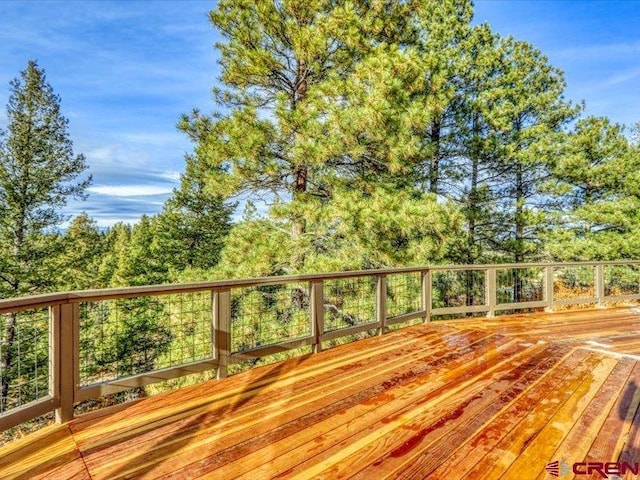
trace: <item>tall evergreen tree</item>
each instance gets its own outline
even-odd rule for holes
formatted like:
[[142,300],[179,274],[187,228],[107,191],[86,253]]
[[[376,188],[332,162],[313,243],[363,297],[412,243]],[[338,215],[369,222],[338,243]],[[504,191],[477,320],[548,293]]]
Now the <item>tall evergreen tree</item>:
[[104,288],[108,285],[101,282],[99,270],[101,262],[106,251],[105,235],[99,231],[96,221],[84,212],[72,219],[62,239],[64,248],[60,256],[62,274],[57,287],[66,290],[73,290],[95,288]]
[[[466,2],[423,0],[409,4],[401,2],[276,2],[264,0],[257,2],[219,2],[211,15],[212,22],[225,39],[218,46],[221,53],[221,89],[216,91],[216,99],[225,109],[224,113],[209,117],[196,112],[183,119],[182,126],[198,144],[196,155],[210,167],[209,181],[213,188],[225,195],[262,197],[278,205],[269,212],[277,217],[278,229],[289,228],[291,232],[290,260],[283,270],[291,272],[304,269],[309,248],[314,248],[310,238],[321,234],[327,227],[315,221],[313,231],[309,222],[318,206],[343,203],[339,196],[350,190],[360,191],[363,198],[387,186],[412,189],[424,176],[420,171],[432,147],[423,135],[432,116],[438,114],[442,108],[434,103],[448,100],[446,57],[438,48],[458,41],[449,31],[464,30],[471,17],[470,3]],[[434,195],[424,197],[426,202],[436,202]],[[388,218],[392,212],[376,212]]]
[[[455,161],[462,154],[458,136],[459,126],[457,117],[464,106],[463,88],[469,77],[464,74],[469,64],[469,56],[467,50],[471,44],[470,39],[474,34],[471,23],[473,13],[472,4],[466,1],[443,1],[430,3],[418,16],[419,34],[415,44],[423,60],[423,73],[425,80],[421,97],[425,108],[429,113],[423,136],[426,154],[423,169],[425,177],[425,186],[429,192],[436,194],[447,194],[451,186],[451,177],[456,177],[459,171]],[[474,53],[479,54],[484,53],[476,49]]]
[[[317,96],[318,85],[354,61],[346,42],[332,34],[337,13],[332,1],[318,0],[307,2],[282,2],[242,0],[221,0],[210,14],[211,21],[225,39],[217,45],[220,52],[222,70],[221,81],[223,88],[215,90],[216,100],[223,106],[232,110],[227,115],[205,118],[197,112],[183,119],[182,125],[206,150],[205,158],[216,167],[226,164],[230,173],[219,186],[223,194],[268,193],[297,200],[309,193],[316,194],[323,190],[316,178],[317,166],[312,163],[310,138],[317,137],[313,130],[319,126],[316,121],[323,112],[316,111],[312,99]],[[292,234],[297,237],[305,232],[304,218],[292,215]],[[345,7],[342,12],[349,18],[357,14]]]
[[553,228],[547,236],[547,248],[553,257],[560,260],[589,260],[635,258],[640,247],[638,234],[640,218],[640,192],[637,181],[640,159],[624,133],[623,127],[612,123],[606,118],[588,117],[578,122],[566,141],[563,154],[554,165],[554,181],[551,191],[559,200],[559,204],[553,215]]
[[157,256],[163,259],[164,264],[172,273],[178,273],[188,268],[206,270],[213,268],[219,261],[221,251],[230,227],[230,217],[235,205],[226,205],[223,196],[211,189],[207,182],[208,173],[202,162],[197,157],[187,156],[185,172],[181,176],[181,186],[174,191],[173,195],[165,204],[163,211],[153,219],[154,247]]
[[[70,198],[83,198],[92,178],[78,179],[86,169],[83,155],[74,155],[67,122],[60,109],[60,99],[46,80],[45,73],[34,61],[30,61],[20,76],[11,82],[11,92],[7,107],[8,131],[0,136],[0,248],[3,253],[0,259],[0,296],[7,297],[41,292],[57,286],[51,260],[61,251],[61,244],[51,230],[62,223],[66,218],[61,210]],[[6,402],[14,356],[17,316],[9,315],[3,322],[3,347],[0,359],[0,370],[7,373],[2,375],[2,401]]]
[[0,262],[0,293],[4,296],[12,296],[39,291],[55,286],[55,279],[44,269],[46,257],[51,257],[59,246],[51,242],[45,242],[43,236],[46,232],[59,225],[66,219],[61,210],[70,198],[85,198],[85,191],[92,178],[78,179],[86,169],[84,155],[73,155],[72,143],[68,133],[68,122],[60,110],[60,100],[46,80],[45,73],[35,62],[30,61],[20,77],[11,82],[11,93],[7,107],[8,131],[0,137],[0,241],[4,253]]
[[493,253],[496,234],[499,229],[497,222],[497,193],[494,187],[502,169],[498,160],[499,152],[494,117],[496,113],[494,109],[500,68],[499,36],[493,33],[487,25],[481,25],[472,29],[456,51],[458,68],[455,97],[452,109],[455,122],[450,135],[457,154],[451,162],[452,167],[443,178],[446,187],[441,191],[459,206],[465,220],[464,233],[457,238],[455,247],[450,255],[450,260],[459,263],[475,264],[479,262],[495,260]]
[[503,169],[495,187],[502,201],[501,210],[504,226],[496,246],[516,264],[536,257],[542,250],[541,235],[544,227],[546,203],[541,188],[550,178],[550,167],[559,150],[564,134],[563,127],[578,114],[580,109],[564,99],[565,82],[563,72],[551,66],[541,52],[527,43],[509,37],[500,42],[501,63],[493,107],[497,113],[493,124],[498,132],[499,154]]
[[168,282],[167,266],[163,263],[163,259],[156,255],[154,249],[154,234],[151,217],[143,215],[138,223],[133,226],[130,236],[126,244],[119,243],[117,253],[117,265],[113,279],[114,286],[136,286],[150,284],[159,284]]

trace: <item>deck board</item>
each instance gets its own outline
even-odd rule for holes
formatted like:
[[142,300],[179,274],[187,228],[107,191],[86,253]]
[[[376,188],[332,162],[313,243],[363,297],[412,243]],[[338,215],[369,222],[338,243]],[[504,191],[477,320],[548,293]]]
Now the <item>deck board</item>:
[[549,479],[544,467],[552,460],[640,462],[640,313],[634,308],[584,310],[549,314],[520,314],[489,319],[472,318],[423,324],[249,371],[221,381],[212,381],[159,395],[119,408],[81,417],[65,425],[52,427],[0,448],[0,478],[177,478],[301,478],[401,478],[408,479],[471,478]]
[[82,480],[91,478],[74,441],[68,425],[55,425],[44,428],[38,432],[11,443],[0,450],[0,478],[41,479],[75,479]]

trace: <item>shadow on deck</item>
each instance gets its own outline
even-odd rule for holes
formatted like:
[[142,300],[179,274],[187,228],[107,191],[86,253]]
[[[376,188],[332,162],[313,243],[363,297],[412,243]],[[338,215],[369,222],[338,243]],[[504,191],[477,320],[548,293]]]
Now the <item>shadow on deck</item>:
[[527,314],[487,319],[469,319],[421,325],[256,369],[219,381],[214,381],[151,397],[130,405],[79,418],[66,425],[50,427],[0,449],[0,477],[5,478],[197,478],[417,478],[545,478],[548,462],[640,462],[640,363],[640,313],[632,308],[549,314]]

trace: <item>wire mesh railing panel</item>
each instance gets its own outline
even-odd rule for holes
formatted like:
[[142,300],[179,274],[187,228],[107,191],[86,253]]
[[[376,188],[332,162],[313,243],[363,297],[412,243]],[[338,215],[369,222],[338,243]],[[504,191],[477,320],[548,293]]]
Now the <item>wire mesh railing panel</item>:
[[554,300],[569,300],[595,297],[595,270],[593,266],[563,266],[554,268]]
[[416,312],[422,309],[422,272],[413,272],[409,273],[388,275],[386,278],[387,286],[387,295],[386,300],[387,318],[396,317],[405,314]]
[[49,395],[49,308],[41,308],[0,315],[0,413],[4,413],[13,409],[43,398]]
[[168,317],[169,332],[172,338],[172,342],[165,352],[159,355],[154,368],[166,368],[214,358],[213,345],[212,297],[211,291],[197,292],[180,294],[175,294],[158,297],[164,306],[164,315]]
[[231,328],[232,332],[231,347],[232,353],[237,353],[281,342],[305,337],[311,335],[310,305],[310,286],[308,282],[293,282],[291,283],[242,288],[235,288],[231,290]]
[[523,268],[500,268],[496,269],[496,299],[498,304],[520,303],[544,301],[544,287],[545,271],[543,267],[525,267]]
[[485,272],[482,270],[453,270],[447,271],[432,271],[432,308],[447,308],[484,305],[486,300],[486,295]]
[[604,292],[605,296],[616,296],[640,294],[640,265],[634,264],[626,265],[608,265],[604,266]]
[[328,332],[365,324],[375,322],[376,316],[375,305],[377,277],[372,276],[326,280],[324,284],[324,331]]
[[81,386],[100,383],[207,359],[213,358],[212,306],[211,291],[163,295],[80,303],[80,323],[79,372]]

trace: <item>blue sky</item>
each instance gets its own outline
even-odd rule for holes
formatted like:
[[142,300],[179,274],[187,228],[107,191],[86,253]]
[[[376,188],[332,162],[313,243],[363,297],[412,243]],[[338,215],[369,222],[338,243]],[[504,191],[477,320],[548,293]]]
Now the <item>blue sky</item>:
[[[35,59],[46,71],[49,82],[61,97],[63,112],[69,119],[76,152],[84,153],[94,178],[88,202],[68,205],[69,215],[85,210],[103,227],[118,221],[133,222],[143,214],[157,212],[174,187],[184,166],[184,156],[192,147],[185,136],[174,128],[180,114],[199,106],[204,112],[214,109],[210,93],[219,73],[213,44],[218,37],[206,18],[214,2],[197,0],[165,1],[24,1],[2,0],[0,4],[0,128],[5,128],[9,81],[24,69],[29,59]],[[586,100],[588,114],[608,116],[616,122],[634,124],[640,119],[640,0],[614,1],[476,0],[476,23],[487,22],[498,32],[528,41],[543,51],[554,65],[564,70],[568,81],[567,97],[575,101]]]

